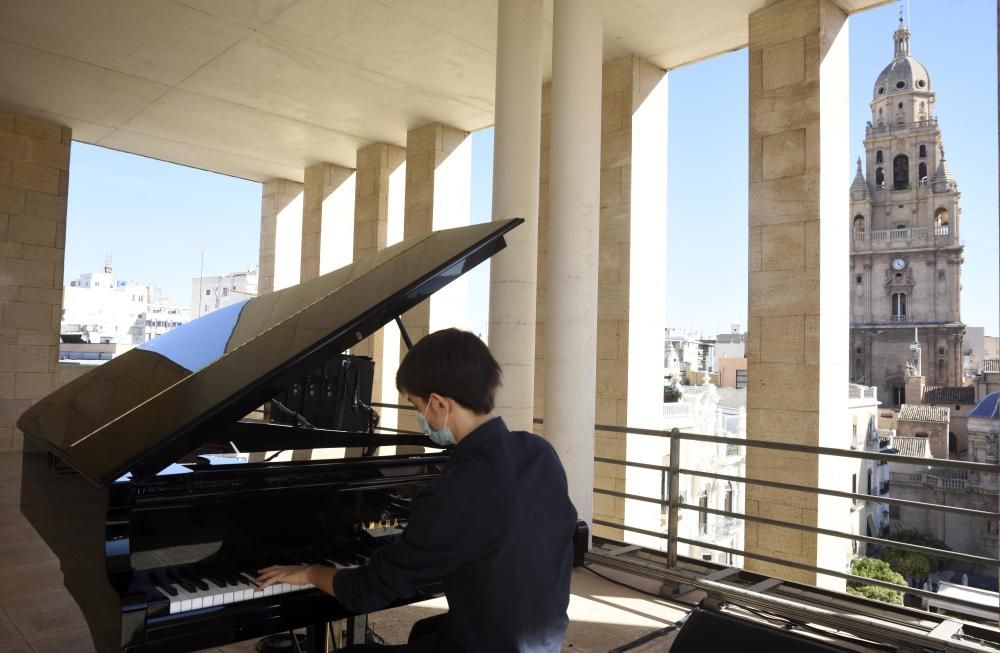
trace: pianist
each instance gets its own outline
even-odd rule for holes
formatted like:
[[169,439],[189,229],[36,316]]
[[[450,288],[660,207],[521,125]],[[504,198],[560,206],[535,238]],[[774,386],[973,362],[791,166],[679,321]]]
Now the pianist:
[[263,587],[275,583],[312,584],[335,595],[346,608],[361,613],[377,611],[396,599],[411,597],[420,586],[438,578],[443,579],[450,612],[418,622],[411,631],[409,644],[388,647],[362,646],[347,650],[376,650],[487,653],[558,653],[566,630],[576,513],[568,496],[565,472],[553,448],[541,437],[522,431],[511,431],[493,411],[495,394],[500,382],[500,368],[486,346],[471,333],[448,328],[425,337],[409,351],[398,369],[396,384],[418,411],[421,429],[440,446],[455,445],[442,474],[417,494],[405,535],[379,550],[364,567],[340,570],[319,566],[277,566],[261,570],[258,581]]

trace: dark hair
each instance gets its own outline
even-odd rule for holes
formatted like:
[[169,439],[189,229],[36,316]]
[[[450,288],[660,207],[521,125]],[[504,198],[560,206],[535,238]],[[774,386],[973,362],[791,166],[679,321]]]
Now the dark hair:
[[472,333],[453,328],[449,328],[432,333],[422,339],[408,351],[399,366],[396,377],[397,389],[426,400],[432,392],[452,399],[478,414],[486,414],[493,410],[496,391],[500,384],[501,369],[485,344]]

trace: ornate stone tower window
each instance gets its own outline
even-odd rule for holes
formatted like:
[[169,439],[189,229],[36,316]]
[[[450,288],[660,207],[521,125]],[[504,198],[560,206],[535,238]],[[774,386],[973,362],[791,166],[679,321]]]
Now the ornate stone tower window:
[[853,231],[855,239],[864,239],[865,233],[865,217],[859,214],[855,216],[853,223]]
[[921,185],[926,185],[928,180],[927,173],[927,166],[926,162],[920,162],[918,168],[918,180]]
[[893,322],[906,322],[906,294],[901,292],[892,294],[892,313],[891,317]]
[[926,158],[926,145],[922,143],[919,147],[919,157],[922,158]]
[[900,154],[895,157],[893,161],[893,184],[894,190],[907,190],[910,188],[909,181],[909,160],[906,155]]
[[940,207],[935,212],[934,224],[935,230],[935,235],[949,235],[949,221],[950,217],[947,209]]
[[885,179],[884,178],[884,170],[881,166],[876,169],[875,182],[877,188],[884,188]]
[[876,163],[882,163],[883,161],[883,154],[882,150],[877,150],[876,153]]

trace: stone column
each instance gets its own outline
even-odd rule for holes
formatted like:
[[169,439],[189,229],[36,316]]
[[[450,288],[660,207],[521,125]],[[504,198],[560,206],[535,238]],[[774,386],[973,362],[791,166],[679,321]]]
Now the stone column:
[[[437,122],[407,132],[406,175],[404,212],[404,238],[452,227],[468,224],[471,198],[471,141],[467,132]],[[467,297],[467,282],[460,278],[403,315],[403,322],[414,344],[429,333],[447,327],[467,327],[468,318]],[[409,418],[400,420],[400,428],[418,430],[414,418],[404,413]],[[400,356],[405,355],[405,345],[400,343]]]
[[[783,0],[750,15],[750,115],[748,413],[747,437],[816,446],[842,446],[849,429],[847,415],[848,361],[844,359],[849,331],[848,231],[843,224],[849,202],[839,174],[848,160],[848,34],[845,14],[830,0]],[[747,552],[843,572],[851,553],[851,541],[749,522],[745,524]],[[849,532],[850,501],[747,485],[746,511],[750,515]],[[851,475],[838,458],[747,448],[746,477],[849,491]],[[746,557],[747,570],[843,590],[842,580]]]
[[[603,66],[601,182],[596,384],[596,422],[603,424],[658,429],[662,426],[663,342],[665,323],[666,269],[667,87],[665,71],[634,57],[626,57]],[[669,451],[669,442],[654,437],[598,432],[594,443],[597,455],[623,460],[662,461]],[[659,496],[660,473],[599,463],[595,468],[595,486],[647,496]],[[595,495],[595,517],[648,529],[660,519],[660,507],[649,503]],[[656,539],[596,526],[595,532],[654,547],[660,544]]]
[[262,188],[262,204],[258,274],[259,273],[258,294],[263,294],[299,283],[301,251],[303,184],[285,179],[267,181]]
[[[390,211],[392,207],[390,188],[402,184],[396,171],[403,172],[405,161],[405,149],[396,146],[380,143],[367,146],[358,152],[354,223],[354,250],[355,260],[363,258],[385,248],[389,243],[389,226],[393,218],[402,225],[402,215],[392,216]],[[393,325],[382,329],[352,348],[352,353],[369,356],[375,360],[375,377],[372,394],[374,402],[395,403],[399,395],[395,392],[394,379],[399,360],[396,345],[399,341],[398,329]],[[382,425],[392,427],[396,424],[395,411],[379,410]]]
[[534,387],[535,328],[538,234],[538,188],[541,118],[543,4],[541,0],[500,0],[498,18],[493,190],[493,220],[521,217],[526,222],[506,236],[507,248],[491,259],[489,345],[503,372],[503,383],[497,397],[497,409],[511,429],[532,430]]
[[552,443],[566,468],[571,498],[581,519],[591,523],[593,500],[595,393],[598,278],[597,274],[601,153],[601,110],[602,16],[597,0],[556,0],[554,7],[553,64],[551,103],[550,213],[547,246],[546,314],[544,355],[545,436]]
[[19,115],[0,113],[0,451],[21,450],[22,437],[15,424],[21,413],[56,387],[64,269],[64,257],[71,132],[69,128]]
[[354,260],[354,228],[355,170],[327,163],[320,163],[306,168],[304,177],[301,248],[300,282],[309,280],[348,264]]

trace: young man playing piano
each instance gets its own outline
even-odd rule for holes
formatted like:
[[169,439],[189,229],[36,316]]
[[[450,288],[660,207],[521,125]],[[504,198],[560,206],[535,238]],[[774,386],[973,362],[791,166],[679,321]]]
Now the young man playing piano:
[[500,367],[482,341],[471,333],[450,329],[429,334],[408,352],[397,371],[396,384],[418,411],[421,428],[439,446],[455,445],[442,473],[414,498],[410,519],[403,536],[377,551],[364,567],[338,570],[323,566],[275,566],[261,570],[258,581],[263,588],[276,583],[311,584],[336,596],[347,609],[363,614],[381,609],[393,600],[411,597],[419,587],[436,579],[443,579],[450,612],[418,622],[411,631],[409,644],[383,647],[368,645],[346,649],[449,653],[555,653],[560,650],[566,627],[576,513],[568,496],[565,472],[553,448],[537,434],[510,430],[493,411],[495,394],[500,382]]

